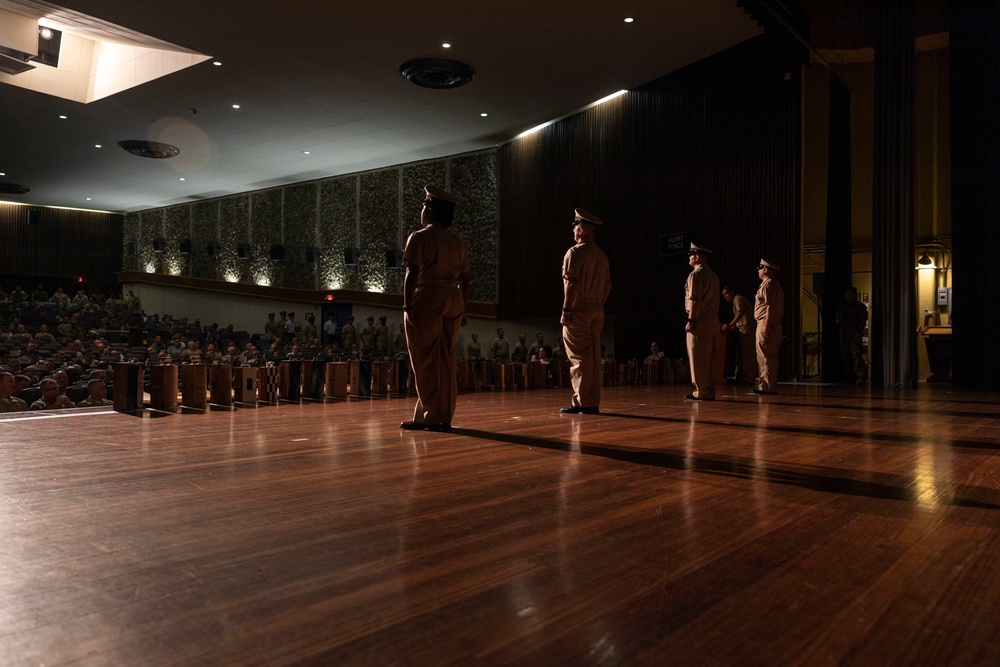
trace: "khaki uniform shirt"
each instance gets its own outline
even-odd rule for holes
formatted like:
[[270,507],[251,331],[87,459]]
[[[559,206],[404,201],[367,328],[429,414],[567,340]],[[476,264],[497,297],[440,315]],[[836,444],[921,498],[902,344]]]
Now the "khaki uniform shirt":
[[568,249],[564,257],[562,271],[563,278],[576,284],[577,292],[575,302],[569,306],[586,305],[603,306],[610,291],[610,271],[609,262],[605,253],[594,242],[581,242]]
[[780,285],[770,277],[762,281],[755,297],[755,302],[754,317],[759,322],[763,322],[767,314],[768,306],[771,307],[772,326],[776,326],[782,322],[784,303],[783,291]]
[[718,277],[708,265],[700,264],[694,268],[689,275],[685,284],[685,310],[690,315],[693,301],[699,301],[698,318],[718,318],[720,288]]
[[13,396],[4,399],[0,399],[0,413],[11,412],[28,411],[28,404],[23,400]]

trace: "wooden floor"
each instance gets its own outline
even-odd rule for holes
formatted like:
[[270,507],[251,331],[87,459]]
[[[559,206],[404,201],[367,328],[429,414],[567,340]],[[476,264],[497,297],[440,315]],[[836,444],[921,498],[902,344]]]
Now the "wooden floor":
[[607,389],[600,416],[561,415],[556,409],[568,403],[567,390],[462,395],[452,434],[399,431],[397,423],[411,416],[412,399],[292,405],[186,415],[93,413],[0,420],[0,665],[58,665],[993,665],[1000,660],[1000,395],[925,388],[915,391],[783,384],[780,395],[761,398],[727,387],[715,403],[685,404],[686,386]]

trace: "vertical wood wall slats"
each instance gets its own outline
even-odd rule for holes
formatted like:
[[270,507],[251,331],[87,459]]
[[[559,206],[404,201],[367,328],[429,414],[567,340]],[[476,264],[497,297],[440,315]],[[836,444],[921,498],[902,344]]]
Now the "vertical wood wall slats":
[[[557,318],[561,300],[560,261],[572,241],[570,225],[575,207],[586,208],[605,220],[596,241],[610,256],[614,286],[606,311],[614,317],[616,357],[646,356],[650,341],[657,338],[670,357],[684,356],[683,284],[690,269],[684,256],[660,257],[659,236],[675,232],[690,232],[715,251],[712,263],[721,280],[751,298],[759,285],[754,266],[763,255],[784,267],[780,279],[786,294],[785,332],[792,342],[783,353],[782,370],[794,373],[798,356],[800,76],[801,51],[766,34],[502,147],[499,246],[501,314],[504,319]],[[731,307],[723,301],[723,318],[731,316]]]

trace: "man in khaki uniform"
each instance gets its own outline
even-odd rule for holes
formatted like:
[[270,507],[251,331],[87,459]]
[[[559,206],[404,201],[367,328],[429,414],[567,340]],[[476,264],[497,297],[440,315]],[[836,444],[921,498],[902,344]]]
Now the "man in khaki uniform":
[[388,356],[388,329],[386,325],[387,318],[384,315],[379,318],[379,324],[374,327],[374,346],[376,355],[380,357],[384,357]]
[[360,334],[361,342],[361,350],[364,355],[371,355],[375,349],[375,335],[374,316],[369,316],[367,319],[368,325],[362,329]]
[[761,258],[758,267],[758,275],[762,282],[755,296],[755,319],[757,323],[756,338],[756,349],[760,381],[759,387],[752,390],[752,394],[777,394],[776,385],[778,377],[778,355],[782,338],[782,322],[784,303],[783,289],[772,277],[780,267]]
[[564,300],[562,310],[563,339],[570,364],[570,377],[573,390],[572,405],[562,408],[560,412],[575,414],[599,414],[603,373],[600,338],[604,320],[604,306],[611,289],[610,271],[607,256],[594,242],[597,226],[604,223],[599,217],[577,207],[573,223],[573,233],[576,244],[566,252],[563,262]]
[[685,308],[688,316],[685,327],[687,348],[694,392],[685,396],[687,401],[715,401],[716,345],[720,330],[720,322],[718,316],[720,287],[718,277],[707,263],[712,251],[704,247],[691,242],[689,252],[689,263],[693,268],[685,283]]
[[350,351],[353,346],[357,344],[357,336],[356,329],[354,325],[354,316],[352,315],[347,318],[347,322],[343,327],[341,331],[341,338],[344,351]]
[[466,322],[464,309],[469,287],[468,253],[464,242],[449,229],[452,223],[457,197],[431,184],[425,187],[426,196],[421,214],[423,228],[409,235],[403,255],[405,268],[404,285],[404,327],[418,396],[412,421],[401,422],[400,428],[411,430],[449,430],[457,402],[456,362],[455,351],[459,330]]
[[497,328],[497,336],[493,341],[491,347],[493,358],[499,363],[506,364],[510,362],[510,358],[511,350],[509,342],[504,337],[504,328]]

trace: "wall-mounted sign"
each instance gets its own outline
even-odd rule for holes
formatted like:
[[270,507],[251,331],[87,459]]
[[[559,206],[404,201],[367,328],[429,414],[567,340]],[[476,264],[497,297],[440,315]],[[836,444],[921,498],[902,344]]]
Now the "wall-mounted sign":
[[690,247],[690,234],[687,232],[679,232],[661,236],[659,237],[660,256],[667,256],[687,254]]

